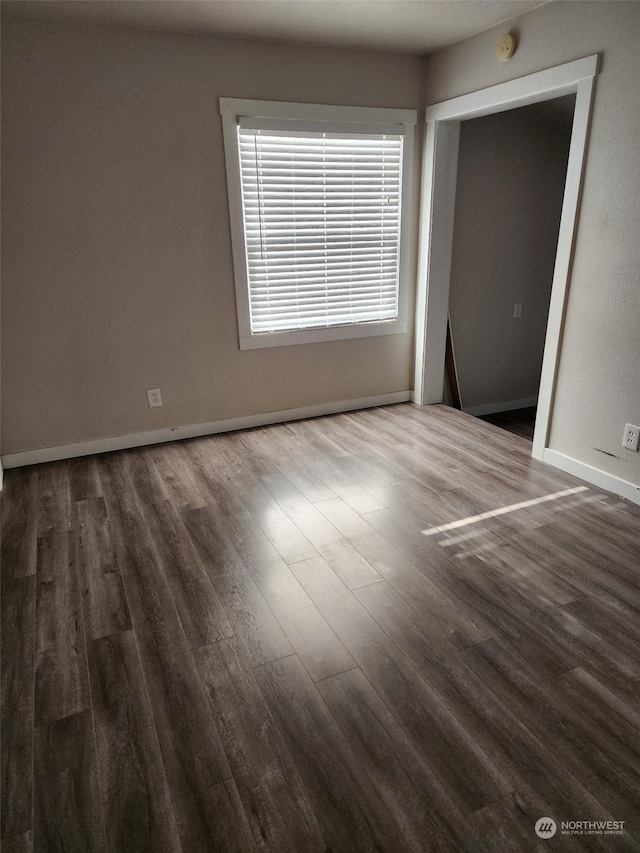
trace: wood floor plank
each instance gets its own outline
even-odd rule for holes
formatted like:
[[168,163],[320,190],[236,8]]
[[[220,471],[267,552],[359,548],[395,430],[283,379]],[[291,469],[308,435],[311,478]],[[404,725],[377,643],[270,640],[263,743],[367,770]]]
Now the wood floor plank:
[[33,853],[33,835],[32,830],[28,832],[9,838],[2,839],[2,850],[6,853]]
[[35,590],[35,578],[31,576],[3,583],[1,609],[2,652],[1,659],[2,698],[1,735],[1,834],[3,838],[23,834],[32,828],[32,782],[34,711]]
[[208,694],[245,812],[259,847],[277,853],[297,853],[302,850],[323,850],[318,822],[305,798],[303,785],[295,765],[255,679],[255,675],[244,656],[236,637],[194,651],[194,655]]
[[530,455],[530,446],[525,445],[521,438],[502,430],[498,431],[485,424],[480,420],[460,411],[443,406],[430,406],[426,412],[414,406],[404,406],[390,411],[380,410],[379,417],[402,428],[412,436],[418,447],[431,447],[437,441],[438,448],[447,454],[454,454],[464,468],[471,467],[475,470],[491,468],[501,469],[504,465],[505,453],[518,453],[516,464],[522,464],[525,458]]
[[387,509],[402,515],[407,515],[423,528],[440,525],[445,522],[452,520],[446,513],[442,506],[439,493],[416,479],[407,474],[404,478],[388,483],[373,484],[370,488]]
[[568,518],[563,518],[562,523],[552,526],[548,535],[561,545],[570,545],[572,551],[580,556],[587,564],[597,566],[600,570],[613,575],[618,579],[632,585],[636,590],[640,590],[640,582],[637,571],[637,548],[630,546],[626,548],[621,540],[611,541],[611,536],[604,525],[591,522],[591,536],[586,530],[584,524],[579,524]]
[[213,584],[226,612],[228,618],[244,654],[251,666],[257,666],[293,654],[294,650],[290,642],[251,576],[244,569],[238,568],[233,573],[219,574],[213,578]]
[[336,493],[314,472],[308,462],[304,464],[295,464],[287,457],[281,460],[276,471],[266,476],[280,476],[285,478],[312,504],[318,501],[337,497]]
[[[421,629],[434,638],[444,638],[455,648],[461,648],[487,638],[490,634],[475,623],[466,610],[439,585],[437,574],[423,574],[418,568],[360,516],[338,499],[317,503],[317,508],[367,560],[386,581],[423,616],[420,620]],[[419,619],[417,611],[414,618]]]
[[[509,653],[501,643],[491,640],[460,653],[474,682],[481,707],[498,701],[506,713],[520,720],[525,728],[546,749],[553,748],[553,759],[544,756],[543,747],[535,748],[539,757],[529,771],[531,786],[520,784],[519,793],[533,801],[543,791],[550,809],[552,801],[559,813],[575,812],[582,801],[581,811],[620,816],[600,819],[626,819],[629,828],[638,838],[638,808],[633,804],[637,796],[637,786],[629,776],[629,783],[636,789],[630,799],[623,767],[628,759],[618,765],[609,746],[600,751],[599,746],[606,744],[609,737],[621,745],[630,729],[622,721],[617,725],[617,709],[625,705],[601,684],[594,690],[599,680],[579,669],[544,683],[523,680]],[[587,721],[590,730],[587,736],[581,728]],[[550,785],[549,777],[558,779]],[[545,805],[541,799],[536,809]],[[629,841],[629,850],[635,848]],[[600,731],[604,720],[605,730]]]
[[196,550],[202,564],[210,577],[220,573],[231,571],[240,563],[238,554],[233,544],[224,535],[224,523],[219,520],[215,511],[212,507],[204,507],[199,509],[184,511],[181,515],[184,525]]
[[[515,537],[503,531],[501,535],[515,550],[516,555],[524,554],[561,579],[566,581],[586,595],[595,597],[601,601],[605,601],[614,607],[620,602],[633,609],[638,610],[639,598],[635,585],[626,578],[621,578],[608,572],[606,562],[594,561],[593,553],[588,560],[575,550],[575,544],[565,538],[557,528],[561,525],[553,524],[544,526]],[[559,538],[565,543],[560,544]]]
[[166,578],[185,633],[190,646],[194,648],[233,635],[233,629],[210,580],[199,558],[191,540],[180,518],[173,519],[165,504],[158,511],[158,524],[154,529],[156,546],[160,551]]
[[[640,730],[640,713],[635,705],[627,699],[623,699],[613,692],[603,680],[582,668],[578,668],[570,673],[572,681],[574,681],[592,694],[594,700],[599,700],[603,707],[607,707],[607,714],[613,711],[637,731]],[[637,741],[633,747],[637,750]]]
[[227,516],[226,525],[226,535],[234,542],[241,562],[254,581],[260,593],[279,623],[292,646],[314,681],[322,679],[354,667],[355,663],[287,566],[250,514]]
[[266,487],[305,536],[350,589],[381,579],[377,572],[323,516],[317,509],[287,478],[280,474],[273,474],[263,478]]
[[340,465],[351,477],[374,496],[378,490],[384,491],[387,486],[407,478],[408,472],[401,470],[385,459],[375,455],[375,448],[365,446],[361,449],[341,458]]
[[[355,667],[355,662],[298,582],[285,567],[277,583],[278,587],[274,594],[269,596],[267,600],[301,661],[313,681],[319,681]],[[274,583],[272,578],[269,583]]]
[[421,853],[427,839],[432,850],[462,850],[468,840],[469,829],[456,803],[450,799],[437,777],[415,749],[412,743],[360,670],[356,669],[325,680],[318,685],[318,689],[339,725],[358,761],[361,773],[365,772],[401,830],[408,849]]
[[615,554],[618,560],[625,566],[626,553],[632,578],[637,554],[637,543],[640,536],[640,514],[634,512],[636,506],[622,500],[617,501],[611,496],[596,494],[594,500],[580,505],[566,514],[570,522],[582,528],[587,536],[596,534],[599,549],[605,549],[610,559]]
[[127,471],[127,454],[111,454],[104,458],[100,467],[100,476],[109,522],[125,592],[128,609],[133,627],[149,620],[157,622],[173,616],[175,609],[166,579],[160,567],[160,559],[141,505]]
[[153,456],[154,464],[164,485],[167,495],[176,506],[184,509],[198,507],[206,505],[208,494],[202,487],[198,477],[194,475],[194,468],[189,462],[189,457],[184,446],[179,443],[169,443],[164,445],[160,445]]
[[102,495],[102,491],[99,478],[97,457],[93,456],[82,456],[69,461],[68,471],[69,475],[70,495],[72,503],[79,501],[89,500],[97,498]]
[[478,614],[478,618],[492,625],[493,633],[502,632],[521,645],[532,662],[549,677],[575,668],[578,660],[568,636],[559,635],[558,610],[554,610],[539,600],[527,597],[514,587],[509,586],[485,571],[485,565],[475,555],[468,555],[463,558],[451,560],[448,573],[442,579],[452,593],[456,595]]
[[72,503],[69,471],[70,463],[68,459],[49,463],[38,466],[38,513],[37,518],[38,536],[43,535],[47,530],[54,529],[60,531],[67,531],[71,529],[72,523]]
[[558,619],[562,627],[573,636],[580,632],[584,643],[591,655],[590,662],[593,666],[600,658],[605,671],[612,666],[617,668],[631,680],[640,678],[640,639],[638,632],[640,621],[633,610],[625,614],[623,608],[618,608],[614,616],[609,609],[588,598],[582,598],[558,609]]
[[232,635],[233,631],[204,567],[184,526],[181,518],[168,501],[161,498],[155,488],[155,473],[147,455],[137,454],[128,459],[128,472],[140,502],[159,562],[190,647],[194,648]]
[[106,508],[103,498],[99,497],[78,501],[74,505],[75,550],[87,637],[96,639],[130,629],[130,619],[119,566],[107,517]]
[[292,422],[289,426],[295,437],[299,436],[305,449],[310,448],[315,455],[336,460],[342,459],[348,454],[342,441],[336,439],[336,435],[328,428],[332,420],[332,415],[320,420],[312,418]]
[[429,443],[437,435],[442,448],[447,454],[459,446],[464,435],[466,461],[462,456],[462,467],[477,470],[479,465],[488,467],[496,474],[515,485],[525,483],[538,494],[550,493],[576,486],[584,486],[584,482],[573,476],[533,459],[530,452],[530,446],[523,443],[522,439],[503,430],[498,430],[476,418],[442,405],[437,405],[421,410],[415,406],[399,407],[397,413],[413,431],[426,436]]
[[326,483],[337,496],[358,513],[365,513],[384,508],[379,500],[361,486],[346,472],[341,468],[341,460],[337,461],[330,459],[315,460],[312,464],[312,469],[321,480]]
[[258,434],[254,431],[249,431],[243,438],[249,447],[256,447],[256,442],[262,447],[266,446],[268,450],[268,473],[286,478],[310,503],[335,497],[337,495],[314,471],[304,443],[294,431],[291,424],[284,424],[275,430],[265,430]]
[[[206,698],[191,657],[189,646],[162,568],[162,561],[152,534],[143,507],[128,472],[127,454],[106,460],[101,470],[101,480],[114,536],[125,589],[172,798],[183,797],[223,780],[230,775],[218,734],[208,709]],[[132,464],[138,458],[133,454],[129,454]]]
[[218,449],[219,442],[215,437],[208,439],[196,439],[184,443],[184,451],[190,461],[191,476],[197,487],[198,493],[202,496],[205,505],[215,507],[218,513],[222,515],[245,511],[246,508],[238,497],[235,490],[233,480],[224,459]]
[[[500,537],[480,523],[451,531],[439,533],[440,519],[426,519],[405,511],[404,507],[397,506],[392,510],[384,510],[366,514],[365,520],[406,557],[418,567],[430,567],[434,569],[441,563],[446,564],[448,559],[456,555],[494,546],[501,541]],[[438,535],[431,535],[433,530]]]
[[[448,490],[458,488],[464,489],[469,480],[476,480],[479,474],[488,474],[491,470],[491,463],[481,460],[480,454],[474,454],[472,458],[456,444],[444,446],[441,440],[435,441],[431,431],[416,429],[414,424],[404,415],[392,416],[383,409],[364,411],[361,421],[370,427],[372,441],[385,442],[392,458],[400,461],[416,479],[438,493]],[[402,435],[402,442],[398,442],[398,435]]]
[[103,853],[107,848],[99,784],[92,714],[88,711],[36,727],[34,755],[34,851],[44,851]]
[[276,505],[261,483],[259,478],[271,470],[260,457],[247,454],[239,434],[232,434],[223,442],[218,442],[215,446],[215,455],[210,461],[215,465],[216,479],[232,492],[234,499],[231,505],[227,507],[224,514],[236,514],[247,510],[257,516],[267,514],[273,510]]
[[[273,545],[288,563],[317,556],[317,552],[266,489],[260,478],[271,473],[270,468],[262,462],[261,458],[248,455],[240,434],[232,436],[226,446],[225,458],[235,473],[233,482],[235,490],[245,509],[253,516]],[[238,515],[241,513],[235,512],[229,514]]]
[[0,568],[3,582],[18,578],[36,574],[37,549],[38,473],[36,468],[5,472],[2,495],[0,502],[2,536],[0,542]]
[[[524,501],[522,493],[503,488],[498,477],[490,472],[477,477],[470,490],[457,488],[444,493],[444,499],[441,505],[451,522],[455,524],[461,521],[482,516],[482,525],[492,531],[500,532],[505,529],[511,529],[518,532],[524,529],[539,526],[550,519],[543,514],[547,505],[543,503],[529,507],[515,508]],[[458,529],[464,532],[466,526]],[[500,515],[490,515],[496,512]]]
[[[261,458],[248,455],[240,434],[235,434],[228,437],[228,441],[220,449],[220,455],[224,456],[224,466],[225,477],[232,479],[234,492],[242,506],[242,510],[251,514],[286,562],[292,562],[317,556],[317,552],[302,533],[264,487],[260,478],[270,473],[270,469],[262,462]],[[226,515],[240,515],[238,511],[228,511]]]
[[106,851],[163,851],[177,853],[182,850],[179,839],[160,750],[145,687],[145,681],[133,633],[129,631],[89,643],[89,658],[98,765],[106,830]]
[[136,626],[135,631],[146,684],[171,794],[175,800],[224,780],[231,775],[218,733],[209,709],[204,691],[187,644],[176,617],[175,623],[168,619],[161,624],[148,621]]
[[233,779],[228,779],[176,802],[174,806],[178,815],[178,821],[184,850],[190,853],[252,853],[259,849],[253,837],[240,797]]
[[[583,590],[551,571],[542,563],[505,542],[494,547],[483,550],[473,555],[486,567],[487,574],[493,579],[512,585],[531,598],[551,607],[568,604],[576,601],[584,596]],[[462,554],[458,562],[464,563],[465,558]]]
[[272,502],[271,506],[265,511],[260,513],[253,513],[255,520],[286,563],[293,563],[306,559],[310,559],[319,555],[316,549],[296,525],[276,503]]
[[429,622],[421,617],[411,605],[387,582],[383,581],[354,591],[354,595],[381,628],[404,654],[407,659],[419,670],[429,665],[436,666],[451,657],[455,649],[443,637],[433,633]]
[[[505,707],[501,701],[502,697],[499,691],[492,695],[476,684],[474,673],[460,666],[459,656],[438,657],[417,634],[395,617],[395,612],[384,613],[374,606],[372,610],[393,639],[422,673],[433,689],[472,735],[475,742],[489,754],[513,784],[514,789],[525,795],[531,803],[535,803],[534,790],[528,782],[533,775],[538,774],[536,788],[547,792],[549,802],[553,800],[558,808],[568,809],[571,801],[563,796],[565,791],[571,791],[575,801],[593,807],[593,802],[588,793],[566,770],[564,761],[555,761],[549,756],[541,769],[533,770],[530,765],[533,755],[547,747],[549,736],[543,739],[544,747],[538,744],[522,724],[523,713],[510,712],[510,706]],[[359,591],[363,598],[372,588]],[[541,730],[536,730],[535,737],[543,737]],[[556,737],[554,744],[560,745]]]
[[81,600],[75,562],[73,533],[52,526],[38,541],[38,559],[36,601],[35,690],[35,719],[37,724],[77,714],[90,708],[90,695]]
[[[345,470],[355,473],[354,479],[369,491],[373,487],[403,479],[411,475],[411,468],[392,461],[385,446],[371,440],[370,435],[357,420],[349,419],[348,415],[338,414],[322,420],[320,428],[338,444],[346,455],[341,456],[340,463]],[[375,471],[373,479],[370,477]]]
[[[321,559],[294,564],[292,569],[316,605],[386,704],[412,738],[423,757],[440,777],[451,797],[457,799],[464,814],[470,813],[499,798],[512,789],[511,784],[473,740],[423,680],[417,676],[417,672],[362,606]],[[456,755],[455,762],[451,757],[454,750]]]
[[306,797],[320,825],[325,849],[340,851],[359,851],[377,849],[410,850],[395,818],[367,776],[362,774],[346,740],[297,657],[290,657],[261,667],[254,672],[303,782]]
[[[372,459],[386,471],[385,479],[388,483],[394,479],[401,480],[412,475],[414,469],[408,461],[397,452],[398,446],[398,441],[393,442],[384,436],[377,438],[375,433],[359,415],[351,412],[332,416],[331,421],[331,429],[337,432],[337,438],[343,445],[345,451],[366,459]],[[393,479],[388,479],[390,473]]]
[[[502,509],[519,505],[523,494],[498,495],[493,486],[494,474],[481,474],[463,490],[459,488],[440,492],[437,496],[428,488],[414,480],[404,480],[394,484],[389,491],[388,508],[393,512],[417,524],[423,535],[439,545],[447,555],[452,556],[499,542],[501,533],[512,530],[515,537],[523,531],[539,526],[542,520],[525,508],[502,513]],[[488,513],[500,512],[495,518]]]
[[[640,744],[637,737],[639,720],[637,714],[630,720],[616,711],[620,704],[614,695],[592,675],[580,668],[560,677],[555,684],[537,685],[535,691],[539,704],[544,703],[554,721],[549,730],[564,743],[568,743],[608,791],[610,807],[620,810],[620,818],[636,830],[640,829]],[[587,742],[590,749],[583,748]]]
[[575,774],[575,767],[567,766],[562,743],[547,731],[542,739],[531,732],[523,722],[522,718],[498,692],[491,689],[494,685],[483,682],[466,667],[457,671],[457,687],[461,692],[466,690],[470,702],[474,702],[478,716],[483,716],[493,732],[510,764],[510,777],[520,800],[528,806],[527,813],[539,816],[550,813],[560,816],[575,813],[598,815],[600,820],[613,820],[618,809],[611,810],[612,800],[604,795],[601,785],[594,790],[588,783],[591,777],[583,773]]
[[[530,458],[530,446],[526,446],[520,438],[491,428],[476,418],[439,406],[430,406],[426,412],[421,412],[415,407],[408,406],[384,414],[385,420],[400,424],[413,437],[413,453],[420,458],[426,453],[430,462],[434,453],[440,461],[440,466],[450,484],[447,488],[478,494],[482,493],[482,478],[487,475],[493,480],[497,493],[504,492],[502,502],[507,504],[517,500],[516,496],[524,479],[534,493],[531,497],[563,489],[568,485],[582,485],[577,479],[559,472],[548,473],[550,469]],[[432,481],[432,474],[428,468],[421,472],[419,478],[429,485]],[[446,473],[448,464],[454,466],[450,474]],[[510,501],[509,491],[515,492]]]

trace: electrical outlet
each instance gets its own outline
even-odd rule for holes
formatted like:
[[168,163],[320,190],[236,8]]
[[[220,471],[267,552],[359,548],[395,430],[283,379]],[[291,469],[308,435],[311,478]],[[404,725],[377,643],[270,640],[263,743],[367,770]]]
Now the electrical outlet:
[[625,448],[634,451],[639,451],[640,431],[640,427],[627,424],[626,423],[622,445]]
[[514,319],[519,318],[521,318],[522,314],[522,310],[523,304],[522,302],[517,302],[519,303],[514,303],[513,313],[513,317]]
[[162,402],[161,393],[159,388],[147,390],[148,403],[150,408],[156,407],[160,407],[163,405]]

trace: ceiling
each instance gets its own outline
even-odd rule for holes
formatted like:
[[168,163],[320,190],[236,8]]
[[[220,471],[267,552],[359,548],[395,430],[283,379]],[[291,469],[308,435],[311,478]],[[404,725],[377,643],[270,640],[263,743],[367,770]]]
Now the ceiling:
[[428,53],[463,39],[544,4],[541,0],[6,0],[2,4],[2,17],[13,19],[42,19],[67,20],[195,33],[213,33],[221,35],[332,45],[362,49],[393,51],[418,55]]

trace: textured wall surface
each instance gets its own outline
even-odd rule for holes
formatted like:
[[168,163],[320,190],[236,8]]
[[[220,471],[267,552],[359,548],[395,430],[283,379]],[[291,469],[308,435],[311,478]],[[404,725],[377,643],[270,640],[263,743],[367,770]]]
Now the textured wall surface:
[[[538,392],[570,139],[570,128],[537,118],[526,108],[461,122],[450,295],[450,319],[461,399],[464,409],[537,397]],[[513,319],[513,309],[515,302],[523,303],[522,317]]]
[[[575,459],[640,485],[640,455],[621,448],[624,422],[640,424],[640,104],[638,93],[640,62],[637,37],[640,32],[640,2],[558,2],[541,7],[504,27],[492,29],[431,56],[426,67],[427,103],[434,103],[594,53],[601,53],[601,71],[596,84],[581,203],[567,303],[555,399],[552,411],[550,447]],[[519,49],[508,64],[495,61],[495,48],[500,34],[507,28],[518,33]]]
[[[396,335],[240,352],[238,344],[222,131],[217,101],[220,96],[365,106],[418,108],[422,83],[420,59],[405,56],[76,25],[9,23],[3,26],[2,106],[3,110],[3,454],[410,389],[412,334]],[[148,409],[145,388],[161,387],[164,408]]]

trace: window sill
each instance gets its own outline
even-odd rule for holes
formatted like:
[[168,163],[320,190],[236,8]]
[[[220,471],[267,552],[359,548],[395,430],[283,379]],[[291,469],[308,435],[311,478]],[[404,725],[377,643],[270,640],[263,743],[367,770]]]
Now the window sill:
[[241,350],[276,347],[328,341],[332,341],[407,333],[407,321],[396,320],[391,322],[344,326],[316,329],[240,336],[239,341]]

